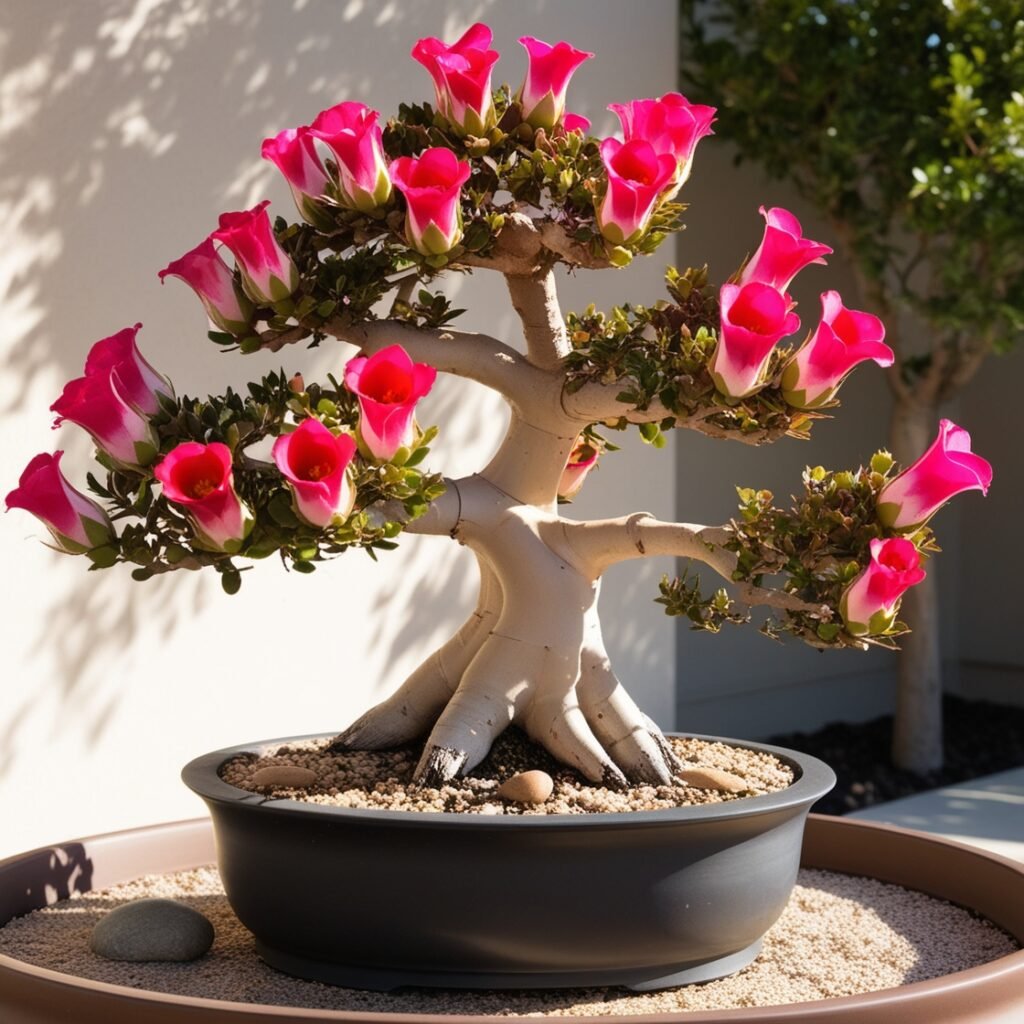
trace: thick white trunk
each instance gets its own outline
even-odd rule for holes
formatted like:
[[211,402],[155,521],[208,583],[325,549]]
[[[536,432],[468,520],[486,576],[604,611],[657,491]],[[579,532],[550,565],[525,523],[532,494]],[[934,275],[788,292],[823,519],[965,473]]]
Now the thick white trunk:
[[[659,729],[641,712],[616,677],[605,650],[597,608],[600,574],[614,562],[645,555],[672,554],[699,559],[730,580],[736,557],[723,548],[724,529],[659,522],[645,513],[592,523],[570,523],[558,517],[557,483],[580,431],[589,423],[624,415],[636,423],[664,417],[665,409],[635,410],[618,402],[621,385],[594,383],[571,395],[565,393],[564,359],[570,350],[552,271],[556,260],[592,268],[608,266],[566,235],[562,226],[512,213],[492,254],[463,260],[466,265],[503,272],[523,329],[526,355],[491,337],[450,330],[428,330],[392,320],[330,325],[330,332],[370,353],[397,341],[417,360],[480,382],[502,394],[512,410],[508,433],[488,465],[477,475],[447,482],[447,490],[422,517],[408,524],[410,532],[453,537],[476,552],[481,575],[480,596],[474,613],[452,638],[420,665],[394,695],[367,712],[334,741],[338,748],[377,749],[427,737],[415,778],[423,785],[439,786],[476,766],[487,754],[495,737],[513,721],[563,763],[576,767],[589,780],[618,786],[626,782],[669,783],[680,766]],[[796,599],[780,592],[740,586],[740,600],[792,608]],[[376,510],[386,520],[404,518],[400,506]],[[679,424],[715,434],[699,416]]]
[[[912,632],[901,639],[901,649],[898,656],[898,682],[892,746],[893,762],[898,767],[921,775],[941,768],[943,760],[942,676],[939,622],[939,601],[934,558],[927,565],[928,578],[904,594],[900,617],[912,625]],[[902,466],[910,465],[932,442],[937,417],[935,409],[928,403],[898,402],[894,408],[891,425],[891,443],[894,455]]]

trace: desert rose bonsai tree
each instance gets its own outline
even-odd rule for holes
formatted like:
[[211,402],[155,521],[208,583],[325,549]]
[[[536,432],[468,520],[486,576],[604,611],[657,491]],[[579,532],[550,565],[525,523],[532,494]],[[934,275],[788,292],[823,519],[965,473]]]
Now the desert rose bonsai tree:
[[[205,401],[182,396],[139,354],[137,324],[97,343],[52,410],[91,433],[103,473],[87,480],[101,504],[72,487],[61,474],[60,452],[35,456],[6,502],[39,516],[62,551],[84,554],[96,569],[128,562],[137,580],[180,569],[216,571],[229,594],[239,589],[245,564],[275,554],[301,574],[352,548],[387,549],[403,531],[453,538],[474,550],[480,576],[479,602],[469,620],[389,697],[336,737],[336,747],[371,749],[425,740],[416,780],[435,786],[475,767],[510,722],[595,783],[668,782],[679,768],[668,744],[619,683],[605,650],[596,606],[602,573],[622,560],[670,553],[703,565],[730,585],[703,593],[697,576],[663,580],[660,603],[704,630],[747,620],[755,605],[768,609],[767,633],[787,632],[820,647],[891,645],[905,627],[896,619],[902,594],[922,579],[933,544],[927,520],[955,493],[989,487],[992,471],[961,428],[944,420],[930,449],[901,473],[883,451],[854,471],[808,469],[793,501],[780,508],[764,490],[741,489],[738,516],[720,525],[661,522],[643,511],[595,522],[563,518],[560,511],[611,446],[598,430],[635,427],[657,447],[671,427],[754,445],[803,435],[834,406],[841,382],[859,362],[893,363],[881,321],[825,289],[819,317],[803,333],[788,288],[795,275],[829,255],[785,209],[765,209],[760,245],[751,210],[751,256],[718,288],[701,268],[667,271],[667,301],[562,314],[556,292],[556,266],[609,272],[653,251],[681,224],[677,194],[691,172],[697,143],[710,132],[715,110],[673,94],[614,105],[623,137],[597,140],[565,104],[571,77],[593,54],[524,37],[529,67],[518,91],[492,88],[491,32],[476,24],[454,43],[421,39],[411,53],[433,79],[434,102],[405,105],[386,125],[362,103],[344,102],[264,142],[263,153],[288,179],[301,221],[270,220],[266,205],[222,215],[218,229],[161,272],[193,287],[213,324],[211,342],[242,353],[334,338],[354,346],[323,384],[284,371]],[[454,480],[422,469],[435,429],[421,430],[414,413],[439,371],[470,378],[499,392],[512,408],[509,431],[488,464],[472,475]],[[449,326],[459,313],[428,285],[448,271],[501,273],[522,324],[525,349]]]

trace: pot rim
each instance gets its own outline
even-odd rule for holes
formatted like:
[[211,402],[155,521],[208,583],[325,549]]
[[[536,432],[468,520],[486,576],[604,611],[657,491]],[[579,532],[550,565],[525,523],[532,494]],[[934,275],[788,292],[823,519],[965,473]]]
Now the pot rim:
[[653,827],[759,816],[808,806],[832,789],[837,779],[832,769],[821,760],[798,751],[762,743],[694,733],[667,733],[771,754],[794,769],[797,777],[789,787],[777,792],[713,803],[643,811],[604,812],[579,814],[486,815],[464,812],[430,812],[338,807],[264,795],[243,790],[222,780],[219,769],[229,760],[241,754],[262,754],[270,749],[291,743],[326,738],[321,733],[241,744],[204,754],[187,763],[181,773],[182,782],[205,800],[224,805],[248,804],[264,813],[304,817],[312,821],[337,819],[402,827],[499,829],[528,828],[599,829],[628,823],[640,827]]

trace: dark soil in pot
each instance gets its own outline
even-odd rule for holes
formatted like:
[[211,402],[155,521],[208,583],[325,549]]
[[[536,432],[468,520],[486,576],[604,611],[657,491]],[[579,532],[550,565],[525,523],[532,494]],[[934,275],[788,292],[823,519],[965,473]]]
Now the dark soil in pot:
[[[794,766],[768,752],[691,737],[670,737],[668,741],[683,767],[679,784],[671,785],[641,784],[615,789],[589,783],[574,769],[561,764],[514,726],[497,738],[489,755],[470,774],[439,789],[420,788],[411,782],[421,749],[413,745],[389,751],[328,752],[328,740],[304,741],[234,758],[221,768],[221,777],[231,785],[265,796],[282,797],[325,806],[376,810],[504,815],[591,814],[649,811],[738,800],[783,791],[794,782]],[[540,802],[505,797],[504,783],[525,772],[541,773],[551,780],[552,794]]]

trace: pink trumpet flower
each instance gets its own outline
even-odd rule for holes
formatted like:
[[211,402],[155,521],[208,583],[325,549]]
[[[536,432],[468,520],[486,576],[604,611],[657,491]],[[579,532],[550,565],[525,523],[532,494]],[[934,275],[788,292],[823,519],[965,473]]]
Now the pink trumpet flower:
[[914,544],[905,538],[873,539],[870,543],[870,563],[846,588],[841,598],[839,608],[847,631],[854,636],[860,636],[885,633],[893,624],[904,592],[924,579],[927,574],[920,568],[921,556]]
[[436,370],[427,364],[414,363],[403,348],[397,344],[386,347],[370,357],[358,356],[347,362],[344,378],[346,387],[358,396],[360,409],[358,435],[362,444],[372,457],[381,461],[391,460],[400,448],[409,447],[415,439],[414,411],[416,403],[430,391],[436,378]]
[[885,329],[881,320],[874,315],[846,308],[838,291],[827,291],[821,295],[822,319],[814,334],[803,344],[785,368],[781,381],[784,399],[794,408],[814,409],[831,400],[846,377],[858,364],[871,359],[884,368],[893,365],[895,357],[891,348],[884,343]]
[[608,180],[607,190],[597,209],[597,220],[602,236],[615,245],[628,244],[637,240],[646,231],[659,199],[676,171],[676,163],[673,157],[667,154],[658,155],[649,143],[639,140],[622,143],[612,137],[601,142],[600,149]]
[[32,459],[21,475],[18,487],[6,495],[6,509],[19,508],[32,513],[46,526],[60,550],[67,553],[80,554],[108,543],[115,538],[115,532],[108,516],[100,506],[70,485],[60,469],[60,461],[64,453],[59,450],[52,454],[42,453]]
[[466,135],[483,136],[496,124],[496,117],[492,99],[491,72],[500,55],[491,48],[492,32],[486,25],[478,23],[471,26],[455,43],[448,45],[438,38],[429,37],[418,40],[410,55],[427,69],[434,83],[437,110],[454,126]]
[[345,205],[363,213],[370,213],[387,203],[391,195],[391,183],[383,152],[382,131],[377,123],[378,113],[360,102],[343,102],[320,113],[310,127],[310,134],[324,142],[332,150],[338,165],[340,198]]
[[237,336],[244,336],[252,333],[253,303],[236,284],[232,270],[218,253],[211,236],[158,273],[162,282],[168,276],[178,277],[195,291],[213,324],[221,330]]
[[183,442],[170,451],[154,468],[154,474],[163,486],[163,492],[168,501],[183,506],[196,531],[198,541],[205,547],[218,551],[237,552],[253,526],[253,515],[240,499],[234,489],[231,450],[224,444],[217,442],[206,445],[196,442]]
[[588,474],[597,464],[600,453],[597,447],[581,437],[577,442],[569,456],[558,485],[557,493],[559,498],[568,501],[577,495],[582,488]]
[[273,459],[289,486],[297,514],[310,525],[323,528],[347,518],[353,507],[355,494],[346,473],[356,451],[356,442],[347,434],[335,435],[316,418],[307,418],[291,433],[278,437],[273,446]]
[[174,399],[174,392],[170,382],[157,372],[142,356],[136,343],[136,337],[143,324],[137,323],[134,327],[126,328],[109,337],[96,342],[92,347],[87,357],[84,370],[86,377],[95,376],[107,377],[114,373],[118,392],[134,408],[145,416],[152,416],[160,410],[159,394]]
[[132,467],[146,466],[156,458],[159,442],[148,420],[124,398],[118,382],[117,368],[109,368],[70,381],[65,386],[61,395],[49,408],[56,413],[55,428],[66,420],[74,423],[89,432],[98,447],[122,464]]
[[404,195],[407,206],[405,233],[409,245],[423,255],[443,255],[455,247],[462,238],[461,189],[470,176],[471,170],[468,162],[459,160],[450,149],[439,147],[425,150],[419,157],[399,157],[390,166],[391,180]]
[[673,195],[689,176],[695,149],[701,138],[713,133],[711,127],[716,111],[714,107],[692,104],[679,93],[669,93],[658,99],[638,99],[625,104],[612,104],[608,107],[618,116],[622,126],[623,137],[626,142],[639,139],[650,143],[658,154],[669,154],[676,160],[676,169],[669,186]]
[[991,464],[982,457],[971,452],[971,441],[968,432],[947,419],[942,419],[936,440],[917,461],[883,486],[878,496],[877,513],[881,524],[896,530],[914,530],[924,524],[953,496],[967,490],[980,490],[987,495],[994,474]]
[[588,135],[591,125],[591,121],[583,115],[566,111],[562,119],[562,126],[566,132],[575,132],[584,136]]
[[758,209],[766,221],[766,228],[761,244],[742,271],[739,284],[756,282],[770,285],[784,293],[792,280],[800,270],[812,263],[825,264],[824,257],[833,251],[830,247],[803,237],[801,224],[793,214],[782,208],[777,207],[766,210],[763,206]]
[[309,222],[315,224],[324,223],[324,213],[317,202],[325,193],[328,177],[316,151],[315,138],[308,125],[284,130],[263,142],[261,152],[263,158],[275,164],[288,183],[300,215]]
[[780,339],[799,330],[799,317],[789,310],[787,298],[777,289],[769,285],[754,282],[745,285],[725,284],[720,291],[721,324],[718,342],[709,364],[709,371],[718,390],[728,397],[743,398],[764,387],[766,367],[773,348]]
[[535,128],[550,129],[560,122],[565,110],[567,88],[572,75],[582,63],[593,57],[593,53],[578,50],[565,41],[552,45],[532,37],[523,37],[518,40],[528,52],[529,64],[525,79],[516,96],[521,107],[523,120]]
[[266,209],[270,201],[263,201],[251,210],[225,213],[220,216],[218,230],[212,233],[211,238],[222,243],[234,256],[240,272],[244,290],[255,303],[270,304],[288,298],[298,288],[299,276],[296,267],[277,241]]

